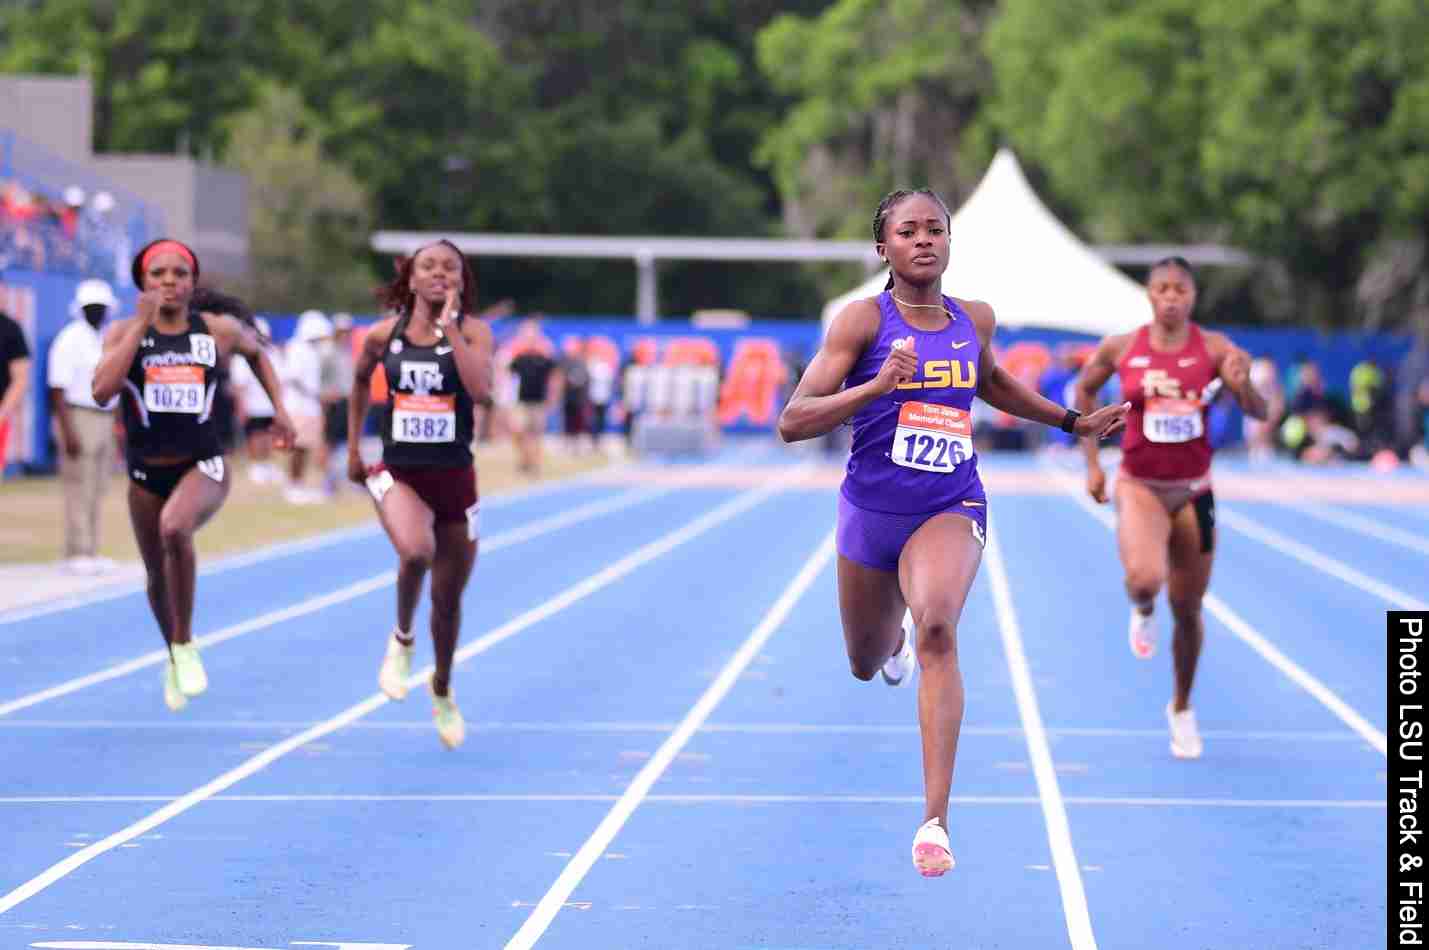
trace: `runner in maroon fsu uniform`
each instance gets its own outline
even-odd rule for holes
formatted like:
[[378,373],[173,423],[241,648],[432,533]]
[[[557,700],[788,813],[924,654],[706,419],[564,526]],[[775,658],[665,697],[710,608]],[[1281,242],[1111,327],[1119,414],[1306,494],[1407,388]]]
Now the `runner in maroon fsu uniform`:
[[[395,701],[406,697],[414,649],[413,616],[426,573],[431,570],[431,625],[436,665],[429,683],[438,735],[447,748],[456,748],[465,738],[465,723],[451,695],[450,676],[459,633],[462,595],[477,557],[478,495],[472,451],[474,403],[489,402],[492,384],[492,333],[475,315],[476,282],[467,261],[454,244],[438,240],[402,262],[393,283],[379,290],[380,301],[398,314],[374,325],[367,335],[356,364],[348,416],[349,476],[370,490],[382,524],[398,554],[397,617],[379,673],[379,686]],[[369,402],[369,381],[379,363],[383,368],[389,391],[382,435],[383,461],[368,470],[358,451]]]
[[[1171,735],[1170,750],[1177,758],[1198,758],[1204,748],[1189,699],[1204,637],[1201,606],[1211,572],[1215,534],[1211,468],[1212,449],[1206,431],[1206,410],[1223,384],[1251,417],[1265,418],[1266,403],[1249,382],[1250,357],[1221,333],[1201,330],[1191,319],[1196,300],[1196,285],[1188,262],[1175,256],[1158,262],[1149,272],[1147,286],[1154,313],[1153,321],[1133,332],[1106,337],[1082,371],[1077,388],[1078,408],[1085,412],[1095,405],[1096,393],[1113,374],[1120,374],[1123,398],[1132,403],[1123,440],[1123,456],[1114,491],[1118,520],[1118,542],[1131,609],[1128,638],[1134,655],[1146,660],[1155,652],[1154,601],[1164,585],[1173,617],[1174,694],[1166,710]],[[1094,440],[1082,440],[1087,463],[1087,490],[1098,503],[1107,501],[1106,480]]]

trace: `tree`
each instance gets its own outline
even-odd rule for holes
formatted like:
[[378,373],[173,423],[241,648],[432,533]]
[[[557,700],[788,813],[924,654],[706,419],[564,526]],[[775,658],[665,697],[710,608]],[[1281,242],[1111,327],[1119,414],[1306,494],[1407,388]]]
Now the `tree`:
[[785,221],[801,235],[870,236],[871,211],[881,195],[896,187],[929,185],[956,206],[981,176],[982,164],[960,161],[964,136],[985,95],[987,67],[979,50],[980,34],[994,4],[988,0],[840,0],[814,19],[781,15],[758,36],[759,63],[777,90],[795,99],[785,118],[766,133],[757,157],[773,171],[785,205]]
[[317,133],[319,124],[294,91],[271,83],[260,90],[258,105],[230,120],[227,162],[247,174],[251,272],[245,291],[254,309],[292,312],[308,308],[364,310],[372,306],[373,277],[366,248],[371,222],[370,203],[367,194],[351,173],[325,156]]

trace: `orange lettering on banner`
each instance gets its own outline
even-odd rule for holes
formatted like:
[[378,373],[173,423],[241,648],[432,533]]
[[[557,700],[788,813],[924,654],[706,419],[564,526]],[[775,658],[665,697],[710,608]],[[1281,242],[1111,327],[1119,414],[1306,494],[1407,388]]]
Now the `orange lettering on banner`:
[[586,342],[585,357],[587,361],[594,361],[605,362],[617,368],[621,363],[620,350],[617,344],[607,336],[598,335],[589,337]]
[[729,425],[744,417],[754,424],[762,426],[772,423],[780,390],[787,380],[789,372],[783,361],[776,341],[766,338],[742,338],[736,342],[721,391],[718,413],[721,425]]
[[[1024,341],[1016,343],[1004,350],[993,349],[997,360],[1002,369],[1035,391],[1042,374],[1052,361],[1052,354],[1046,346],[1039,342]],[[1009,414],[998,411],[993,424],[999,428],[1012,428],[1019,424],[1019,420]]]
[[720,362],[718,349],[713,340],[705,337],[675,337],[667,341],[662,361],[666,365],[691,365],[718,366]]

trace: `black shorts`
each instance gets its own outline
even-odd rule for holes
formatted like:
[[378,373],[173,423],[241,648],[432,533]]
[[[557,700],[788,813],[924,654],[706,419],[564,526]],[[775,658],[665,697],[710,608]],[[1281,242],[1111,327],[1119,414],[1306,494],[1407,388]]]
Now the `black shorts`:
[[344,398],[324,405],[323,413],[324,419],[324,439],[329,446],[345,444],[348,438],[348,400]]
[[180,481],[190,470],[197,468],[212,480],[221,484],[225,475],[225,461],[222,454],[204,459],[193,459],[171,465],[159,465],[149,464],[137,459],[129,459],[127,467],[130,480],[136,485],[164,500],[170,497]]
[[274,420],[274,416],[249,416],[244,423],[244,432],[246,436],[250,436],[256,433],[267,431],[272,427]]

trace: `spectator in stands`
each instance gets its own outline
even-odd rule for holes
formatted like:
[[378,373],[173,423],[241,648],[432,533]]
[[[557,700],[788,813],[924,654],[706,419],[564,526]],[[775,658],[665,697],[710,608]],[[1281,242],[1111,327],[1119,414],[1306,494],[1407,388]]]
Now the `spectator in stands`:
[[1429,326],[1417,336],[1416,344],[1396,372],[1396,436],[1400,454],[1421,467],[1429,467]]
[[100,506],[116,460],[116,447],[112,412],[117,396],[101,405],[92,398],[92,380],[102,354],[101,325],[119,309],[119,303],[109,283],[94,279],[80,282],[70,305],[70,320],[57,335],[47,355],[48,401],[58,448],[65,509],[65,533],[63,549],[66,569],[77,574],[103,574],[115,568],[114,561],[99,557]]
[[324,480],[323,489],[327,496],[335,494],[338,485],[345,481],[343,469],[346,457],[348,398],[353,383],[354,363],[352,340],[353,319],[349,313],[337,313],[332,320],[333,333],[332,339],[320,347],[320,389],[324,420],[324,444],[325,456],[322,468]]
[[1366,357],[1352,368],[1349,379],[1351,420],[1355,432],[1362,444],[1364,453],[1369,456],[1393,444],[1393,412],[1392,387],[1388,376],[1373,357]]
[[29,383],[31,363],[30,350],[22,329],[7,313],[0,311],[0,481],[4,478],[11,436],[17,428]]
[[295,438],[289,461],[289,482],[285,492],[285,499],[293,504],[311,504],[322,500],[322,493],[305,485],[309,459],[315,456],[321,459],[323,451],[323,418],[320,398],[321,386],[321,358],[319,344],[332,336],[332,324],[324,314],[316,310],[307,310],[300,315],[295,332],[285,351],[284,399],[294,426]]
[[563,410],[563,428],[569,451],[574,452],[580,451],[583,439],[588,439],[590,435],[590,373],[587,363],[584,343],[579,337],[571,336],[562,341],[563,358],[558,366],[562,382],[561,399]]
[[[1062,342],[1056,346],[1053,360],[1049,362],[1038,378],[1036,388],[1039,393],[1050,400],[1065,405],[1073,405],[1075,400],[1075,385],[1079,374],[1091,351],[1089,345],[1069,342]],[[1070,449],[1076,447],[1077,438],[1056,428],[1044,427],[1040,433],[1044,446],[1055,449]]]
[[589,390],[589,397],[591,409],[590,428],[593,441],[597,451],[601,451],[601,440],[606,428],[609,409],[614,400],[617,380],[617,367],[612,354],[594,352],[588,345],[586,356],[586,364],[590,379]]
[[[251,481],[260,485],[276,483],[282,480],[281,472],[272,461],[273,440],[271,431],[274,420],[274,406],[246,360],[232,360],[230,364],[230,387],[240,426],[244,435],[248,476]],[[280,351],[271,346],[271,326],[261,317],[254,320],[267,356],[281,380],[285,372]]]
[[512,429],[518,457],[518,471],[534,476],[540,473],[542,440],[547,427],[547,421],[560,392],[559,370],[553,356],[553,348],[540,330],[539,318],[533,317],[524,321],[512,345],[509,369],[516,380],[516,403]]

